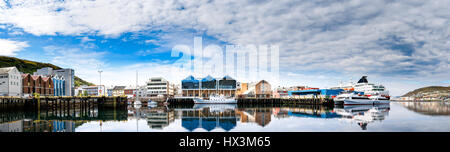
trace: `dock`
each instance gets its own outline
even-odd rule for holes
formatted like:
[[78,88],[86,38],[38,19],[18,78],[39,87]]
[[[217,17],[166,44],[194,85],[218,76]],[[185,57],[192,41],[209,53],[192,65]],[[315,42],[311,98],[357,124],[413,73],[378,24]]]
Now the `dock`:
[[[324,105],[326,106],[330,105],[334,105],[333,99],[329,98],[238,98],[237,100],[237,104],[240,105],[266,105],[264,106],[273,105],[281,105],[290,104],[309,105]],[[193,98],[185,97],[181,98],[171,98],[167,99],[167,103],[174,105],[182,104],[191,105],[189,104],[194,104]]]

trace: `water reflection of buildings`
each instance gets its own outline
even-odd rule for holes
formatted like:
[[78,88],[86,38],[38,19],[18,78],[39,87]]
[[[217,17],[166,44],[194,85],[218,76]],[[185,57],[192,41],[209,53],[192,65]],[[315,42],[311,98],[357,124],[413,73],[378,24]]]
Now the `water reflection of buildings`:
[[240,119],[242,123],[246,123],[251,122],[256,123],[261,126],[263,127],[267,125],[271,122],[272,109],[270,108],[254,108],[250,109],[249,108],[245,109],[237,109],[236,111],[237,115],[240,115]]
[[85,123],[92,121],[109,121],[111,120],[116,121],[127,120],[127,114],[126,110],[120,109],[110,109],[106,108],[96,109],[90,109],[82,108],[72,111],[68,112],[67,109],[43,109],[39,111],[19,109],[14,109],[6,110],[4,109],[0,110],[0,132],[74,132],[77,127]]
[[74,132],[76,127],[80,125],[82,124],[80,123],[76,123],[73,121],[64,121],[54,120],[48,121],[44,120],[38,121],[34,121],[30,119],[22,119],[24,120],[19,120],[0,124],[0,132]]
[[400,104],[408,109],[422,114],[429,115],[450,115],[450,102],[400,102]]
[[156,129],[162,129],[167,126],[175,120],[175,114],[173,110],[169,110],[165,108],[158,107],[156,108],[152,108],[147,114],[147,123],[149,127],[149,128]]
[[390,106],[388,105],[374,105],[376,106],[368,105],[362,105],[358,106],[352,106],[336,107],[334,110],[336,113],[342,116],[342,120],[351,122],[355,122],[360,126],[362,130],[367,130],[367,125],[376,121],[380,121],[380,122],[385,119],[385,117],[389,115]]
[[238,119],[236,116],[236,113],[234,109],[225,109],[211,110],[211,108],[207,107],[203,107],[200,109],[178,109],[176,110],[181,119],[182,123],[182,127],[190,131],[192,131],[198,128],[202,128],[208,131],[210,131],[216,128],[221,128],[225,130],[225,131],[229,131],[235,127]]

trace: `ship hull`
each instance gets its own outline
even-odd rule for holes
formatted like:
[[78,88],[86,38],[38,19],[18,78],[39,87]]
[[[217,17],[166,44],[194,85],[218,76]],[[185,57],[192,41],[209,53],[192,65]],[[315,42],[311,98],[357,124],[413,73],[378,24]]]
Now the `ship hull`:
[[195,98],[193,99],[195,104],[236,104],[237,102],[237,100],[233,99],[216,100],[206,100],[198,98]]
[[365,100],[351,99],[347,99],[343,101],[343,104],[346,105],[367,105],[384,104],[388,104],[391,102],[388,100]]

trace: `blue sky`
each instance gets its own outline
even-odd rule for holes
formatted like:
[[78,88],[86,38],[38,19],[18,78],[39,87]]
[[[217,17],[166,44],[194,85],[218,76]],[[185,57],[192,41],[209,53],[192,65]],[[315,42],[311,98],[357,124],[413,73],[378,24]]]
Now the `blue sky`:
[[[450,2],[445,0],[427,1],[406,0],[390,1],[367,1],[363,0],[333,1],[213,1],[206,0],[194,1],[145,1],[141,0],[119,1],[112,0],[80,1],[46,1],[0,0],[0,55],[10,56],[37,61],[50,63],[63,67],[74,68],[79,77],[95,83],[99,81],[97,70],[103,69],[102,83],[109,85],[134,85],[136,69],[139,73],[139,83],[143,84],[151,76],[162,76],[176,83],[188,75],[185,71],[174,70],[173,64],[180,58],[170,56],[172,48],[177,45],[186,45],[193,48],[194,37],[202,37],[203,47],[212,44],[225,49],[225,45],[259,45],[263,44],[279,46],[280,56],[280,82],[275,86],[305,85],[316,87],[330,87],[338,85],[339,81],[355,81],[363,75],[368,75],[371,82],[384,84],[390,91],[392,95],[400,95],[418,87],[433,85],[449,85],[450,13],[447,7]],[[214,57],[214,50],[205,53]]]

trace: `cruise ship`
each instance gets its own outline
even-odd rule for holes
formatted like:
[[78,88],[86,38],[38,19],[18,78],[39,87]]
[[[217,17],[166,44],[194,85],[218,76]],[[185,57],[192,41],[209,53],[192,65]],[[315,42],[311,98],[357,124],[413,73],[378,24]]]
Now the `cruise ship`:
[[367,77],[368,76],[362,76],[362,78],[355,84],[352,82],[348,83],[350,84],[344,85],[340,84],[340,86],[336,88],[343,89],[349,91],[365,92],[364,93],[364,95],[369,96],[381,96],[389,98],[389,91],[387,91],[383,85],[378,85],[371,83],[368,82]]

